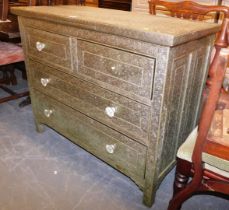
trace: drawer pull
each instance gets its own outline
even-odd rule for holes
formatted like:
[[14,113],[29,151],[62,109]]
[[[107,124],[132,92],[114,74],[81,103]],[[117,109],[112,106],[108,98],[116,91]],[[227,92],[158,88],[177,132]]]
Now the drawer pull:
[[44,109],[44,115],[48,118],[53,114],[53,110],[51,109]]
[[45,87],[47,86],[47,85],[50,81],[50,79],[46,78],[41,78],[41,80],[40,80],[42,85]]
[[115,150],[116,146],[116,144],[112,144],[110,145],[106,145],[106,151],[111,154],[113,154]]
[[105,113],[110,117],[114,117],[114,115],[117,110],[117,108],[115,107],[106,107],[105,109]]
[[43,50],[45,48],[45,44],[41,42],[37,41],[39,42],[36,42],[36,48],[39,52]]

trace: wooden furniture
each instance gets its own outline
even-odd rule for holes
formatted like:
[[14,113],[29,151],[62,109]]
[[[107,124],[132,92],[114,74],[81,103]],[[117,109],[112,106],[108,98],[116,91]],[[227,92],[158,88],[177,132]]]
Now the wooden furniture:
[[[0,88],[9,94],[9,95],[0,98],[0,103],[19,98],[25,96],[26,96],[30,93],[27,91],[23,91],[18,93],[14,91],[5,85],[16,85],[17,81],[16,77],[14,73],[15,65],[23,62],[24,60],[24,54],[22,48],[18,45],[10,43],[0,41],[0,70],[2,73],[2,77],[0,80]],[[1,30],[4,28],[5,24],[8,24],[9,22],[8,20],[9,8],[12,3],[7,0],[2,0],[0,5],[0,9],[1,19],[0,26]],[[12,2],[16,5],[21,5],[19,6],[26,5],[26,3],[24,2]],[[26,79],[25,72],[24,70],[23,78]],[[20,32],[16,32],[17,37],[19,33]],[[13,34],[10,32],[6,34]],[[2,30],[0,34],[3,34]],[[16,38],[14,35],[13,39]]]
[[[44,1],[46,0],[40,0],[40,4],[39,5],[85,5],[86,1],[84,0],[49,0],[48,3],[44,4],[46,3]],[[92,1],[92,0],[90,1],[91,3]],[[94,0],[93,1],[97,1],[95,0]]]
[[0,20],[5,21],[7,20],[8,8],[8,4],[7,6],[8,2],[9,1],[5,1],[1,0],[0,3]]
[[131,0],[99,0],[99,7],[103,8],[116,9],[120,10],[129,11],[131,10]]
[[0,80],[0,88],[9,94],[9,96],[5,96],[0,98],[0,103],[19,98],[25,96],[26,96],[30,93],[27,91],[20,92],[16,92],[4,85],[16,85],[17,83],[16,76],[15,78],[14,71],[14,64],[24,61],[24,55],[21,47],[18,46],[14,44],[4,42],[0,42],[0,69],[3,73],[2,72],[3,76]]
[[190,132],[196,125],[198,117],[200,100],[208,65],[208,60],[211,50],[215,34],[220,28],[217,24],[198,22],[133,13],[116,10],[108,10],[99,8],[75,6],[57,6],[59,7],[13,8],[12,12],[18,15],[25,55],[33,109],[38,132],[43,130],[43,124],[51,127],[88,151],[131,178],[144,192],[144,202],[148,207],[152,205],[156,190],[164,177],[174,165],[177,149]]
[[[85,0],[0,0],[0,40],[9,42],[18,43],[20,42],[20,35],[18,25],[17,17],[11,13],[10,12],[10,8],[12,7],[27,6],[38,6],[45,5],[49,6],[53,5],[74,4],[79,4],[83,5],[85,4]],[[92,5],[93,2],[89,2],[89,5]],[[90,1],[98,1],[96,0],[87,0]]]
[[[178,161],[177,165],[176,176],[174,186],[174,197],[169,207],[169,210],[175,210],[180,208],[180,204],[189,196],[193,193],[194,189],[192,189],[193,185],[190,184],[189,191],[189,195],[185,187],[185,186],[189,180],[193,175],[192,162],[192,158],[191,158],[197,135],[197,129],[195,129],[190,135],[185,143],[181,147],[178,152]],[[229,8],[224,6],[211,6],[201,5],[194,2],[185,1],[183,2],[169,2],[157,0],[150,0],[149,3],[149,10],[150,14],[156,14],[156,10],[161,6],[167,10],[170,16],[186,19],[200,20],[203,21],[210,12],[220,12],[224,14],[224,18],[228,17],[229,12]],[[204,179],[204,185],[196,186],[196,191],[201,190],[205,188],[212,191],[215,187],[210,184],[209,186],[206,180],[214,177],[218,177],[213,173],[218,172],[211,164],[209,165],[209,158],[203,157],[205,164],[205,169],[208,169]],[[209,153],[211,154],[228,151],[228,149],[224,149],[223,145],[215,145],[212,141],[205,144],[205,147],[210,148],[215,153]],[[227,42],[226,37],[220,38],[216,44],[216,48],[225,47],[227,46]],[[223,120],[222,113],[221,116],[217,110],[217,118]],[[214,130],[215,126],[219,127],[220,122],[215,123],[211,130]],[[215,60],[220,59],[219,54],[215,54]],[[225,30],[221,36],[226,36]],[[212,173],[208,170],[213,170],[214,172]],[[216,68],[215,66],[211,66],[211,68]],[[202,181],[199,176],[199,182]],[[220,178],[221,181],[226,178]],[[227,174],[227,172],[223,172],[223,174]],[[177,193],[183,190],[180,194]],[[221,140],[223,138],[216,138]],[[212,100],[210,97],[208,100]],[[219,128],[218,128],[217,132],[219,132]],[[225,163],[225,164],[229,165],[229,163]],[[229,172],[227,177],[229,178]],[[194,171],[198,174],[199,172]],[[221,66],[218,64],[219,68]],[[212,157],[210,159],[212,162]],[[210,173],[210,176],[207,174]],[[226,19],[224,23],[225,25]],[[214,110],[211,111],[214,112]],[[206,121],[206,115],[205,118]],[[213,132],[216,133],[216,131]]]
[[36,0],[14,0],[16,1],[10,0],[0,0],[3,3],[1,4],[0,5],[0,15],[1,13],[3,14],[0,20],[0,40],[3,41],[18,43],[20,42],[20,35],[18,27],[17,17],[16,16],[11,14],[10,12],[10,8],[12,7],[19,6],[31,6],[36,5]]
[[[155,15],[156,15],[157,8],[163,6],[161,7],[166,8],[170,16],[179,18],[195,20],[203,21],[207,16],[208,14],[213,12],[217,14],[217,13],[221,13],[226,14],[228,10],[228,7],[224,6],[203,5],[200,4],[195,2],[189,1],[172,2],[157,0],[150,0],[149,3],[149,13]],[[216,17],[215,21],[216,23],[218,19],[218,15],[214,16]]]
[[99,5],[98,0],[85,0],[85,5],[89,6],[98,7],[98,3]]
[[174,185],[174,195],[168,207],[169,210],[177,210],[181,208],[182,203],[196,192],[204,192],[206,191],[223,193],[229,195],[229,152],[228,131],[229,123],[228,119],[229,107],[229,96],[222,92],[221,89],[227,65],[229,53],[228,47],[229,9],[224,20],[221,32],[215,44],[216,52],[215,54],[209,70],[209,90],[208,97],[206,101],[199,121],[198,128],[195,128],[184,143],[178,150],[177,159],[176,175]]
[[[148,13],[149,9],[148,0],[132,0],[132,6],[131,10],[135,12]],[[207,6],[214,5],[219,6],[224,5],[228,5],[228,1],[218,0],[193,0],[193,2],[196,2],[203,5],[209,5]],[[167,13],[165,8],[159,8],[160,11],[157,12],[161,14],[165,14]],[[171,2],[179,2],[182,0],[171,0],[173,1],[168,1]]]

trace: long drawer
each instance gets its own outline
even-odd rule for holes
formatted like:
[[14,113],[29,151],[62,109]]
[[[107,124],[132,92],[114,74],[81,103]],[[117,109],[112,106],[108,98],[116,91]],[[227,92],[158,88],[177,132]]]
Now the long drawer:
[[45,124],[56,130],[71,140],[111,165],[127,175],[130,176],[140,185],[144,179],[145,164],[146,156],[146,147],[100,123],[61,103],[31,88],[32,104],[33,102],[34,113],[38,122]]
[[110,91],[88,82],[79,79],[37,62],[31,60],[29,63],[32,75],[32,86],[44,93],[55,98],[59,101],[66,104],[79,111],[117,130],[142,143],[147,145],[149,125],[149,117],[150,107]]

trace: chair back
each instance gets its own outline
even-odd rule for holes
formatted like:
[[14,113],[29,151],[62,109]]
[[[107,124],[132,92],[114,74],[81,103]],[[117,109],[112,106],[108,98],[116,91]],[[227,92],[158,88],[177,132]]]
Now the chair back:
[[[228,61],[229,51],[228,47],[229,45],[229,18],[225,18],[223,22],[221,31],[215,43],[215,48],[216,52],[215,53],[212,61],[209,68],[208,81],[208,96],[203,107],[198,126],[199,129],[197,138],[192,157],[193,162],[195,171],[199,171],[202,170],[202,154],[205,142],[207,140],[207,136],[214,116],[215,111],[219,102],[220,102],[221,95],[226,93],[222,93],[222,88],[224,77],[226,70]],[[229,150],[228,152],[228,159],[229,157]],[[229,100],[227,103],[229,104]],[[229,12],[229,7],[228,10]]]
[[149,13],[155,15],[156,15],[156,11],[158,6],[160,7],[164,7],[165,9],[169,11],[171,16],[174,17],[186,19],[198,20],[202,21],[208,13],[214,12],[219,13],[223,13],[225,18],[228,14],[228,8],[225,6],[204,5],[199,4],[195,2],[189,1],[173,2],[169,2],[158,0],[150,0],[149,3]]
[[7,0],[0,0],[0,21],[6,21],[8,16],[9,12],[11,6],[35,6],[37,2],[35,1],[37,0],[17,0],[13,1]]
[[9,7],[8,9],[8,0],[0,0],[0,21],[6,21],[7,19]]

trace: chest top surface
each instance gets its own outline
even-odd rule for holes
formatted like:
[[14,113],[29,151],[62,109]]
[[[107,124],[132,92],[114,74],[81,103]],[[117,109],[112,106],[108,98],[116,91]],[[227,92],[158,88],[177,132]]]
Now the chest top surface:
[[143,14],[135,12],[130,12],[115,10],[77,6],[65,6],[61,5],[61,6],[18,7],[12,8],[11,11],[15,14],[21,16],[54,22],[67,25],[75,26],[88,29],[135,39],[165,46],[173,46],[203,37],[217,32],[221,28],[217,24],[195,21],[186,20],[175,18],[154,16],[147,14]]

